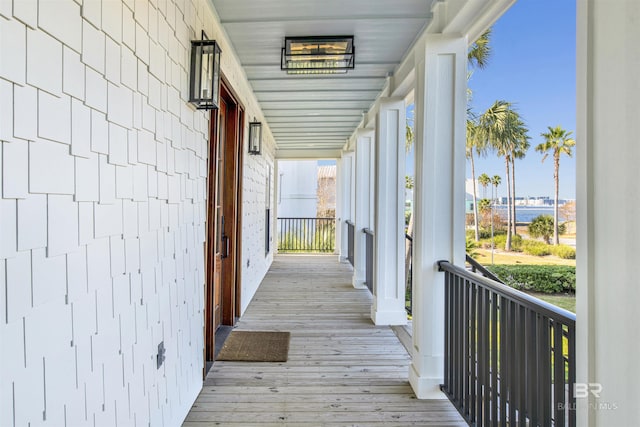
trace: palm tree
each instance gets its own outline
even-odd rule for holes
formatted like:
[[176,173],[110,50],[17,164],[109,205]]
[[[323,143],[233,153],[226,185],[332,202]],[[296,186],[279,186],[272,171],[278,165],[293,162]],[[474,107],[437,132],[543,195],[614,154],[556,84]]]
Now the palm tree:
[[510,216],[511,220],[510,226],[512,231],[510,234],[517,235],[516,220],[516,207],[515,202],[516,198],[515,171],[515,160],[524,158],[530,146],[529,141],[528,130],[519,114],[516,110],[510,109],[508,116],[507,132],[506,136],[510,139],[506,146],[510,151],[507,156],[511,164],[511,190],[510,192],[512,199],[511,207],[512,211]]
[[413,145],[415,138],[413,127],[411,122],[409,118],[408,117],[406,121],[405,138],[405,144],[406,152],[409,153]]
[[515,189],[516,189],[515,180],[515,159],[523,159],[530,146],[529,141],[529,137],[526,133],[528,131],[525,127],[525,133],[519,138],[514,145],[514,150],[511,159],[512,166],[511,171],[512,176],[511,179],[513,203],[512,206],[512,216],[513,221],[512,223],[513,235],[517,235],[516,211],[515,202],[516,198],[516,194]]
[[484,69],[488,64],[489,57],[491,56],[492,50],[490,44],[491,28],[488,28],[472,45],[468,51],[468,62],[473,68]]
[[[511,104],[505,101],[497,101],[492,105],[478,118],[478,127],[479,139],[484,141],[494,148],[497,146],[497,141],[501,140],[506,127],[506,116]],[[507,197],[507,224],[510,224],[510,216],[511,212],[510,207],[510,197]],[[507,238],[508,248],[510,248],[510,237],[508,234]],[[508,172],[506,176],[508,180],[510,175]],[[507,189],[511,188],[508,184]],[[507,170],[509,166],[507,162]]]
[[492,187],[491,215],[491,264],[493,265],[494,258],[493,257],[495,245],[494,240],[494,215],[493,208],[495,199],[497,199],[497,189],[501,182],[501,177],[498,175],[494,175],[491,179],[491,183],[495,189],[495,197],[494,192]]
[[[478,220],[477,197],[474,160],[474,151],[479,155],[484,156],[486,153],[486,140],[482,139],[477,131],[478,124],[477,119],[469,107],[467,113],[467,125],[466,156],[470,161],[473,186],[473,205],[474,223],[475,241],[479,241],[479,229]],[[468,51],[468,64],[473,68],[483,69],[487,66],[491,51],[490,42],[491,28],[488,28],[472,45]],[[468,103],[471,104],[472,93],[471,89],[467,87],[467,93]],[[467,75],[467,80],[470,79],[472,73],[470,70]]]
[[486,198],[486,190],[488,186],[489,186],[491,182],[491,179],[485,172],[478,177],[478,181],[479,183],[483,188],[483,198]]
[[495,197],[492,190],[492,200],[498,199],[497,198],[497,189],[498,187],[501,183],[501,177],[498,175],[494,175],[491,179],[491,183],[495,189]]
[[498,155],[505,158],[505,162],[507,185],[507,235],[505,248],[508,252],[511,248],[511,241],[515,220],[515,209],[512,211],[512,203],[515,204],[514,187],[513,161],[517,157],[521,158],[526,152],[528,141],[528,130],[517,111],[513,109],[511,103],[501,100],[496,102],[482,114],[479,121],[482,136],[496,151]]
[[466,157],[470,160],[471,168],[471,175],[473,186],[473,207],[474,221],[475,241],[479,241],[479,224],[478,217],[477,196],[474,159],[474,152],[480,156],[486,155],[486,140],[483,139],[477,121],[472,112],[468,109],[468,114],[466,130]]
[[572,156],[572,149],[576,143],[574,139],[570,138],[572,132],[564,130],[559,125],[553,128],[548,126],[549,132],[540,134],[546,141],[536,146],[535,150],[543,154],[542,163],[546,159],[550,151],[553,155],[554,163],[554,183],[555,187],[554,202],[554,232],[553,241],[555,245],[559,244],[558,200],[559,190],[559,167],[561,154],[565,154],[570,157]]

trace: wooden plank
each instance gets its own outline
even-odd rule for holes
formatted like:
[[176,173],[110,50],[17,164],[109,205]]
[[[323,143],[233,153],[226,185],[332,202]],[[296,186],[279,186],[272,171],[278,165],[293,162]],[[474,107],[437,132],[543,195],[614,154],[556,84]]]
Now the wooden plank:
[[296,425],[351,426],[430,426],[463,426],[467,425],[448,400],[417,400],[408,382],[410,357],[392,329],[373,325],[370,319],[371,295],[366,291],[354,289],[351,284],[352,271],[350,265],[337,263],[334,256],[278,255],[237,328],[243,330],[291,331],[289,359],[284,363],[216,362],[207,377],[202,391],[184,423],[184,427],[201,427],[211,425],[244,426]]

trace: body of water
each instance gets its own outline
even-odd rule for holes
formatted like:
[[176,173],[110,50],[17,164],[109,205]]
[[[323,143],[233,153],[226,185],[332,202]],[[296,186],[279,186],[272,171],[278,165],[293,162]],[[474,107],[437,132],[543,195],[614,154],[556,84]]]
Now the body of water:
[[[516,223],[529,223],[536,217],[542,215],[548,215],[553,216],[554,212],[554,208],[552,206],[546,207],[534,207],[516,206]],[[506,209],[507,209],[506,205],[499,205],[494,208],[503,215],[506,220],[507,214]]]

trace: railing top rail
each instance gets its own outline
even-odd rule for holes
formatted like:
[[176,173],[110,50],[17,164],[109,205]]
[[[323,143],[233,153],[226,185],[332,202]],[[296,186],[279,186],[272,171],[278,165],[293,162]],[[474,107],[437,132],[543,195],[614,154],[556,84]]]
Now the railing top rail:
[[501,283],[505,283],[501,280],[494,274],[474,259],[467,253],[466,256],[466,261],[476,269],[480,271],[484,276],[489,278],[497,282]]
[[374,236],[374,232],[370,229],[369,228],[365,228],[361,231],[364,231],[362,232],[371,236]]
[[352,226],[356,226],[355,225],[351,220],[345,220],[345,223]]
[[496,292],[514,300],[529,308],[534,309],[544,315],[571,326],[575,325],[576,318],[575,314],[534,297],[493,280],[484,277],[476,273],[470,272],[445,260],[437,262],[440,271],[444,271],[451,272],[480,284]]
[[281,220],[335,220],[335,217],[279,217],[276,219]]

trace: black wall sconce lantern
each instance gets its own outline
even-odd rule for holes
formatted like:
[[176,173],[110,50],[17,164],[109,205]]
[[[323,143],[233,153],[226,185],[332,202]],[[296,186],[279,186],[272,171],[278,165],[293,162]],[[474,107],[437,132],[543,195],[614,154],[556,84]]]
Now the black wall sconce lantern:
[[220,80],[220,60],[221,50],[215,40],[208,40],[203,30],[202,35],[202,40],[191,41],[191,56],[190,79],[189,102],[195,105],[197,109],[218,109],[219,88]]
[[259,155],[261,153],[262,137],[262,122],[256,122],[254,117],[254,121],[249,123],[249,145],[248,150],[249,154]]
[[310,36],[308,37],[285,37],[285,45],[282,49],[281,62],[281,69],[286,70],[288,74],[332,74],[345,73],[350,69],[354,69],[355,65],[354,36]]

